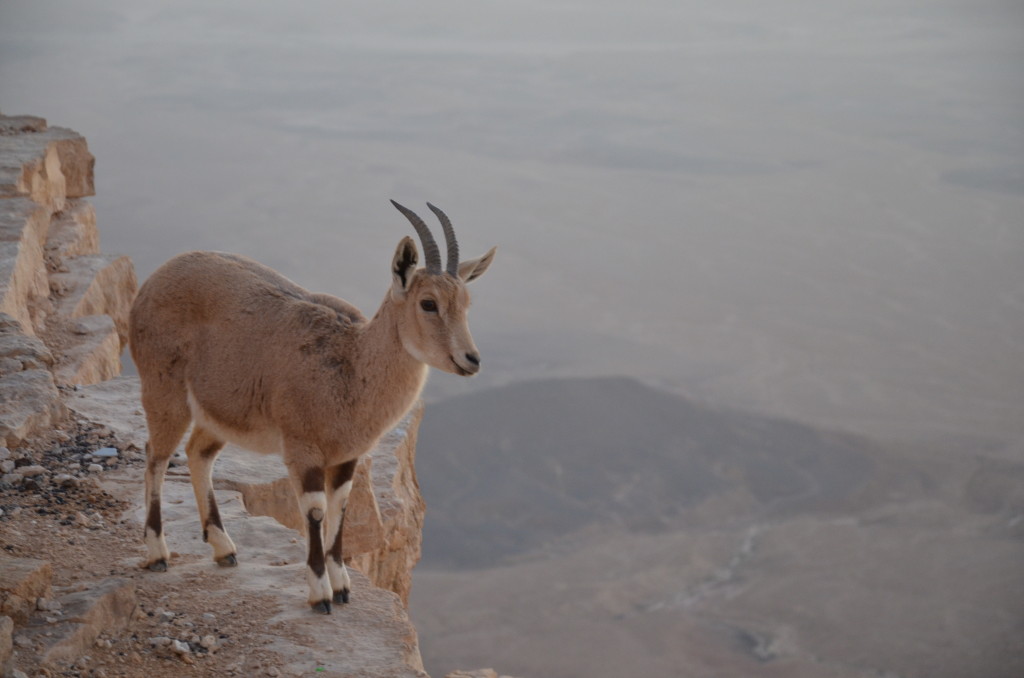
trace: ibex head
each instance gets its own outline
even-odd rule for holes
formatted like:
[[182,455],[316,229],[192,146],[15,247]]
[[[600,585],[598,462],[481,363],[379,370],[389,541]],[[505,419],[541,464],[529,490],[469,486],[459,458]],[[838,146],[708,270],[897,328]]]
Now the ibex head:
[[427,203],[441,222],[447,245],[447,265],[442,272],[440,251],[428,227],[415,213],[392,200],[394,206],[407,217],[417,232],[424,249],[425,268],[417,268],[418,254],[414,241],[407,235],[397,246],[392,265],[393,283],[391,297],[398,312],[398,331],[404,348],[413,357],[438,369],[463,376],[472,376],[480,370],[480,356],[470,333],[467,315],[470,299],[466,284],[483,274],[492,262],[496,248],[475,259],[459,262],[458,245],[449,219],[439,208]]

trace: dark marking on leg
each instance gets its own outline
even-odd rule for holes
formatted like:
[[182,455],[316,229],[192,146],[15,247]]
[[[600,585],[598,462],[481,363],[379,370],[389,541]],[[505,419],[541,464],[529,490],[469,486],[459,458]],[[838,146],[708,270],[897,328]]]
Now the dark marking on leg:
[[154,496],[151,500],[148,510],[146,524],[146,530],[152,530],[155,536],[159,537],[162,534],[160,496]]
[[307,470],[303,475],[301,481],[301,487],[302,491],[307,493],[318,492],[323,492],[325,487],[324,484],[324,470],[318,467],[314,467]]
[[322,521],[316,520],[311,516],[307,516],[309,540],[309,552],[307,562],[308,566],[315,576],[319,577],[323,577],[326,570],[324,559],[324,553],[321,534],[321,525]]
[[[328,470],[328,481],[332,491],[336,491],[353,478],[358,460],[353,460],[334,467]],[[338,529],[330,548],[329,555],[336,564],[343,567],[343,536],[346,508],[343,504],[341,511]],[[345,604],[349,602],[350,591],[347,587],[333,592],[333,603],[338,604]]]
[[[338,531],[330,551],[330,557],[333,558],[335,563],[343,567],[342,552],[342,535],[344,526],[345,510],[343,507],[341,514]],[[337,604],[348,604],[351,591],[346,587],[333,592],[333,601]]]
[[211,525],[223,531],[223,527],[219,513],[219,511],[212,488],[208,493],[207,501],[208,505],[208,516],[207,523],[204,527],[204,532],[206,527]]
[[350,461],[328,469],[330,473],[331,489],[336,490],[353,478],[358,460]]
[[[154,537],[159,538],[161,534],[162,527],[161,522],[161,513],[160,500],[159,496],[154,496],[151,501],[147,513],[146,526],[144,532],[148,532],[152,530]],[[166,560],[162,558],[149,564],[147,569],[157,572],[164,572],[169,568]]]
[[[307,565],[311,571],[318,579],[324,577],[326,569],[321,533],[322,520],[317,520],[308,514],[307,521],[309,540],[309,551]],[[322,614],[331,614],[331,600],[324,599],[311,604],[313,611]]]
[[[336,491],[346,483],[352,480],[356,468],[357,460],[353,460],[329,469],[329,478],[332,491]],[[338,564],[342,564],[342,537],[344,526],[344,521],[346,512],[346,508],[343,504],[341,511],[338,530],[330,549],[330,554]]]
[[223,447],[224,443],[220,441],[217,441],[204,448],[199,452],[199,458],[206,459],[216,456]]
[[342,546],[342,536],[346,511],[346,509],[342,508],[339,524],[339,528],[331,547],[330,552],[331,557],[338,563],[342,564],[342,555],[343,551]]

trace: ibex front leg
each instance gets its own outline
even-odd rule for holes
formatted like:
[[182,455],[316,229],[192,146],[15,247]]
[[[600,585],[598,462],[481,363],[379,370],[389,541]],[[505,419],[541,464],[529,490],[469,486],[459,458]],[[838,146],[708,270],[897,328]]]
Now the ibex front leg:
[[329,545],[327,557],[327,569],[333,593],[334,604],[348,603],[351,586],[350,579],[343,561],[342,537],[346,507],[351,488],[357,460],[352,461],[328,468],[326,475],[326,484],[328,507],[326,538],[325,544]]
[[[331,614],[332,590],[326,568],[324,541],[324,521],[327,515],[327,503],[324,488],[325,473],[323,468],[319,465],[291,463],[288,468],[296,494],[300,511],[306,522],[308,550],[307,565],[307,581],[309,589],[308,603],[316,613]],[[290,454],[291,450],[286,450],[286,454]]]

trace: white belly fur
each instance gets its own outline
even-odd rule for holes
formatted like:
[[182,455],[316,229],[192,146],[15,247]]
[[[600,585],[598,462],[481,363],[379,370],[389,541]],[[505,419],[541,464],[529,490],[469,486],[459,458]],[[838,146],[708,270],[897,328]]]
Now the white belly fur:
[[281,431],[272,427],[247,431],[239,431],[220,422],[211,417],[200,405],[189,388],[187,392],[187,400],[194,422],[220,439],[248,450],[263,454],[283,454],[283,437]]

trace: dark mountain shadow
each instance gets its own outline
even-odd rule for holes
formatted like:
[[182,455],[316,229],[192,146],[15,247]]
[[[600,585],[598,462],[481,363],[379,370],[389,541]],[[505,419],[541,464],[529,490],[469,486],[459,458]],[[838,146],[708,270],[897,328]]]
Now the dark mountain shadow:
[[424,567],[469,568],[494,565],[511,556],[538,548],[580,528],[608,523],[634,530],[655,531],[671,527],[691,509],[718,495],[736,493],[745,515],[819,510],[838,505],[870,480],[872,444],[857,437],[823,431],[792,422],[711,407],[654,389],[627,377],[527,381],[430,404],[419,432],[417,474],[427,505],[423,563]]

